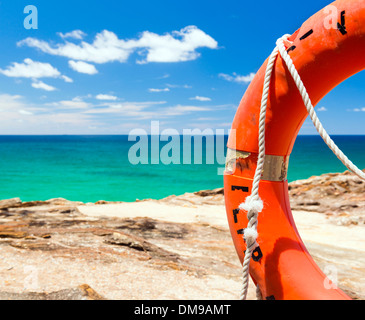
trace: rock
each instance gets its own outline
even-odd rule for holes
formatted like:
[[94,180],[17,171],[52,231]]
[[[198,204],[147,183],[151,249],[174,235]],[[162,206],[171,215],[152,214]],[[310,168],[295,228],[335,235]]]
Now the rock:
[[26,232],[16,231],[9,230],[5,231],[0,231],[0,238],[24,238],[28,235],[27,234]]
[[29,207],[40,206],[44,206],[48,204],[44,201],[27,201],[29,202],[24,202],[19,205],[19,207]]
[[118,245],[127,246],[134,249],[142,251],[146,250],[142,243],[138,242],[138,241],[131,238],[132,237],[125,234],[117,233],[113,233],[113,234],[108,236],[108,238],[104,241],[107,243]]
[[9,225],[0,225],[0,238],[10,238],[17,239],[24,238],[29,235],[28,234],[27,232],[20,230],[25,226],[27,226],[24,224],[13,224]]
[[213,190],[204,190],[193,193],[186,193],[182,195],[177,196],[173,195],[157,201],[159,202],[165,202],[182,206],[192,207],[200,205],[220,205],[224,204],[224,188],[218,188]]
[[340,220],[340,217],[344,211],[352,217],[356,217],[355,221],[360,224],[364,223],[363,214],[363,209],[365,205],[365,183],[352,173],[347,171],[343,173],[334,173],[326,174],[316,177],[312,177],[308,179],[295,181],[289,184],[289,192],[291,208],[294,210],[303,210],[323,213],[328,215],[331,214],[334,218],[330,220],[337,225],[352,225],[351,221]]
[[[0,299],[85,299],[85,295],[74,285],[78,282],[89,284],[99,295],[108,299],[238,299],[241,279],[240,267],[228,230],[213,228],[207,224],[188,224],[168,222],[145,217],[138,218],[90,217],[85,216],[69,204],[69,210],[65,210],[65,202],[55,205],[31,206],[27,208],[27,214],[23,214],[24,208],[11,208],[11,215],[0,217],[2,222],[1,230],[6,232],[7,238],[0,238],[0,253],[2,260],[0,271]],[[34,275],[36,288],[33,292],[24,292],[25,279],[32,279]]]
[[13,199],[0,200],[0,209],[7,208],[19,207],[22,203],[23,202],[19,199],[21,198],[11,198]]
[[62,248],[62,246],[60,246],[54,243],[46,241],[42,239],[38,240],[34,239],[27,239],[29,240],[15,241],[9,242],[9,246],[10,245],[15,248],[26,250],[39,251],[53,251]]
[[196,192],[193,194],[203,197],[215,195],[223,195],[224,193],[224,188],[216,188],[218,189],[208,190],[204,190]]
[[70,201],[66,199],[62,198],[54,198],[46,201],[44,202],[47,204],[59,206],[79,205],[83,205],[85,203],[78,201]]
[[[146,252],[150,258],[155,258],[172,262],[177,262],[180,260],[182,260],[179,255],[166,250],[160,247],[155,245],[149,241],[147,241],[143,238],[135,235],[118,232],[115,232],[110,235],[106,235],[104,242],[115,245],[126,246],[134,250]],[[134,229],[135,231],[138,229]]]
[[87,284],[83,284],[76,288],[66,289],[49,293],[43,292],[24,292],[20,293],[4,292],[0,292],[0,300],[105,300],[105,298],[100,295]]
[[110,203],[109,202],[104,200],[100,200],[94,203],[97,205],[104,204]]

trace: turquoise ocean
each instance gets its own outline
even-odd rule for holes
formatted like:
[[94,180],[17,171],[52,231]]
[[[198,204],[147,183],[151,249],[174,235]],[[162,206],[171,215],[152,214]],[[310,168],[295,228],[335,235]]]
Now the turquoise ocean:
[[[43,200],[60,197],[75,201],[94,202],[99,200],[116,201],[132,201],[149,198],[160,199],[173,194],[178,195],[183,193],[216,188],[223,186],[223,176],[217,174],[217,169],[224,166],[216,159],[215,164],[205,164],[205,140],[202,145],[203,155],[202,164],[150,164],[131,164],[128,158],[129,149],[137,142],[128,140],[128,135],[72,136],[64,136],[0,136],[0,199],[19,197],[24,201]],[[288,181],[292,181],[330,172],[342,172],[346,169],[327,147],[319,136],[298,136],[289,163]],[[365,136],[347,136],[332,136],[338,145],[359,168],[365,168]],[[192,145],[191,162],[194,162],[194,151]],[[160,142],[160,149],[169,142]],[[184,156],[181,143],[181,160]]]

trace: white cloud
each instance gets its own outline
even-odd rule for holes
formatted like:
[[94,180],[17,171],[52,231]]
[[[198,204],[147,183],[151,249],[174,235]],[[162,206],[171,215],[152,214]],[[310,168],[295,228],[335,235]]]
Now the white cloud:
[[30,37],[18,42],[18,47],[23,45],[35,48],[52,55],[63,56],[73,60],[86,61],[96,63],[104,63],[116,61],[122,62],[126,62],[131,54],[137,51],[139,55],[143,56],[142,60],[137,61],[137,63],[160,62],[177,62],[193,60],[197,59],[201,55],[196,50],[203,47],[214,49],[218,47],[217,41],[207,34],[195,26],[187,26],[179,31],[175,31],[161,35],[147,31],[141,33],[140,38],[123,40],[118,38],[116,34],[108,30],[104,30],[96,35],[94,40],[91,44],[83,41],[79,44],[68,42],[52,45],[45,41]]
[[62,74],[60,78],[64,80],[65,82],[69,83],[73,83],[73,79],[72,79],[67,76],[63,75]]
[[41,81],[36,81],[38,82],[33,82],[32,85],[33,88],[40,89],[47,91],[52,91],[56,90],[56,88],[52,86],[48,85]]
[[3,132],[3,127],[7,125],[11,125],[12,121],[18,121],[21,115],[33,115],[33,113],[42,109],[38,107],[37,108],[27,104],[22,96],[18,95],[0,94],[0,113],[1,111],[0,124],[1,132]]
[[183,115],[199,118],[204,111],[209,117],[208,111],[222,107],[220,106],[202,107],[193,105],[167,105],[165,101],[145,101],[141,102],[109,101],[98,101],[98,103],[86,102],[79,96],[72,99],[53,102],[35,106],[26,102],[22,96],[16,95],[0,94],[0,126],[2,134],[85,134],[90,133],[91,128],[97,128],[98,132],[107,133],[128,133],[127,128],[142,127],[152,119],[160,119],[160,124],[162,124],[164,119],[170,119],[175,122],[176,116]]
[[148,91],[151,92],[167,92],[171,90],[168,88],[159,89],[155,88],[149,88]]
[[230,128],[232,125],[232,123],[230,122],[226,122],[224,123],[220,123],[219,126],[222,127],[226,127]]
[[169,107],[164,109],[162,115],[171,116],[183,115],[184,114],[194,112],[204,111],[208,111],[212,110],[210,108],[194,106],[177,105],[175,106]]
[[[211,108],[195,106],[185,105],[180,105],[164,107],[161,106],[167,102],[163,101],[152,102],[146,101],[148,102],[133,102],[111,103],[106,103],[100,106],[100,105],[93,108],[90,108],[84,112],[90,114],[118,114],[123,118],[127,117],[142,120],[142,119],[163,118],[180,115],[187,114],[195,112],[203,112],[212,110]],[[150,109],[154,106],[153,110]]]
[[194,120],[199,121],[215,121],[220,120],[219,118],[209,117],[201,117]]
[[195,26],[188,26],[178,31],[174,31],[170,34],[160,35],[147,31],[143,32],[141,38],[136,43],[136,47],[145,48],[147,49],[147,55],[145,60],[139,61],[143,63],[148,62],[177,62],[193,60],[197,59],[201,55],[195,50],[200,47],[206,47],[212,49],[216,49],[218,45],[216,41],[210,36]]
[[75,109],[84,109],[89,107],[88,103],[82,101],[64,100],[59,102],[59,105],[63,107]]
[[323,107],[319,107],[317,110],[318,112],[322,112],[327,111],[327,108],[322,106]]
[[83,31],[79,30],[75,30],[64,34],[60,32],[58,33],[57,33],[60,37],[64,39],[69,38],[76,39],[80,40],[84,38],[86,35]]
[[163,76],[155,78],[158,79],[165,79],[170,77],[170,74],[164,74]]
[[238,74],[234,72],[232,75],[224,74],[225,73],[220,73],[219,76],[220,77],[228,81],[234,82],[247,84],[251,82],[253,79],[255,75],[255,73],[251,73],[247,75],[238,75]]
[[[87,127],[94,125],[98,125],[97,119],[92,118],[92,116],[83,113],[84,110],[75,110],[69,107],[63,107],[65,110],[54,108],[50,108],[50,104],[39,105],[35,106],[27,102],[22,96],[18,95],[0,94],[0,110],[1,114],[0,121],[0,130],[1,134],[53,134],[78,133],[83,134],[88,132]],[[61,102],[58,106],[69,106],[70,102]],[[72,101],[75,103],[78,101]]]
[[197,96],[190,98],[190,100],[205,101],[211,101],[211,98],[207,97],[200,96]]
[[45,41],[30,37],[18,42],[19,46],[25,45],[31,47],[36,48],[44,52],[52,55],[63,56],[71,59],[99,63],[113,62],[114,61],[125,62],[133,50],[128,49],[123,46],[124,41],[118,39],[116,35],[112,32],[105,30],[96,35],[94,40],[91,44],[83,41],[79,44],[72,43],[68,42],[64,43],[60,43],[53,47]]
[[86,102],[85,102],[79,97],[75,97],[74,99],[70,100],[64,100],[56,102],[45,104],[48,106],[57,107],[55,108],[64,109],[88,109],[90,106],[90,104]]
[[24,108],[24,104],[22,101],[23,96],[18,95],[0,94],[0,109],[2,112],[6,110],[13,110],[21,108]]
[[124,118],[128,117],[129,118],[135,118],[140,120],[143,119],[149,119],[157,116],[156,111],[144,111],[153,106],[165,104],[165,101],[153,101],[155,102],[148,101],[145,102],[117,102],[119,103],[111,102],[107,102],[103,104],[93,108],[89,108],[85,113],[90,114],[112,114],[119,115]]
[[184,85],[168,84],[166,84],[167,87],[172,88],[179,88],[190,89],[193,87],[191,86],[186,84]]
[[19,113],[23,115],[33,115],[33,113],[29,111],[21,109],[17,111],[19,112]]
[[16,62],[12,63],[12,66],[8,66],[6,70],[0,69],[0,73],[4,74],[5,76],[12,77],[36,78],[40,78],[47,77],[56,78],[62,75],[58,70],[48,63],[37,62],[30,59],[26,58],[23,63],[18,63]]
[[210,111],[211,109],[209,108],[196,106],[184,105],[175,105],[177,106],[173,106],[165,108],[160,110],[161,114],[161,116],[172,116],[181,115],[194,112],[205,111]]
[[[21,63],[14,62],[4,70],[5,69],[0,69],[0,73],[8,77],[23,78],[30,78],[34,79],[45,78],[60,78],[67,82],[74,82],[71,78],[61,74],[59,70],[48,63],[34,61],[29,58],[27,58]],[[47,86],[48,90],[44,88],[46,88],[47,85],[39,81],[40,82],[33,82],[32,86],[35,88],[51,91],[51,86]]]
[[92,75],[98,73],[98,72],[94,65],[81,61],[76,61],[70,60],[69,62],[69,66],[74,70],[80,73],[82,73]]
[[99,100],[109,100],[114,101],[118,99],[116,96],[105,94],[98,94],[95,98]]
[[355,112],[365,112],[365,107],[361,108],[356,108],[352,110]]

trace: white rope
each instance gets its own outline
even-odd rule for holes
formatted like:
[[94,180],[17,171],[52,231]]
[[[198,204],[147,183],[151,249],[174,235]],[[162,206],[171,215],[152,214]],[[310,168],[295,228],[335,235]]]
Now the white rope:
[[271,77],[274,63],[279,52],[277,46],[270,55],[266,69],[260,110],[259,131],[259,149],[258,160],[253,182],[251,195],[246,198],[245,202],[240,205],[239,209],[247,211],[248,224],[244,232],[243,236],[246,243],[246,250],[243,263],[243,274],[241,296],[241,300],[246,300],[249,280],[249,266],[252,253],[258,245],[256,240],[257,238],[257,221],[258,213],[262,211],[263,207],[263,203],[258,194],[259,184],[262,174],[265,157],[265,125],[267,104]]
[[326,131],[323,127],[314,110],[314,108],[304,85],[295,67],[291,58],[287,52],[284,45],[284,38],[279,38],[276,43],[280,53],[287,66],[289,71],[295,82],[299,90],[302,97],[304,103],[312,121],[318,132],[324,141],[342,163],[351,171],[355,174],[361,179],[365,180],[365,173],[355,166],[348,158],[338,147],[330,137]]
[[[259,196],[259,183],[261,179],[265,157],[265,125],[267,104],[271,79],[274,64],[279,52],[296,84],[312,121],[323,140],[338,158],[349,170],[353,172],[361,178],[365,180],[365,173],[359,169],[346,157],[329,136],[323,127],[317,116],[305,87],[291,59],[284,46],[284,40],[287,40],[290,35],[287,34],[277,40],[275,48],[269,57],[265,73],[264,83],[260,109],[259,130],[259,136],[258,141],[259,147],[258,160],[253,182],[251,195],[247,197],[244,203],[240,204],[239,209],[247,211],[248,224],[244,231],[243,237],[246,243],[246,250],[242,267],[243,278],[242,282],[241,299],[245,300],[247,297],[249,278],[249,266],[253,251],[258,246],[257,239],[258,235],[257,231],[258,215],[263,209],[263,203]],[[261,293],[258,285],[255,292],[258,300],[262,299]]]

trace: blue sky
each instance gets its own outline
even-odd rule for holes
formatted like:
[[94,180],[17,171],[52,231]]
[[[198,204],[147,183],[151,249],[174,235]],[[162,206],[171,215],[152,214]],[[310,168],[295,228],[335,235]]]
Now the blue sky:
[[[179,1],[68,1],[0,1],[0,42],[1,46],[0,65],[0,134],[126,134],[135,127],[149,130],[151,121],[159,120],[161,128],[192,129],[229,129],[237,107],[252,77],[272,50],[277,38],[286,33],[293,33],[310,16],[331,2],[319,0],[297,3],[293,1]],[[318,104],[319,116],[327,130],[332,134],[364,134],[365,98],[363,87],[365,76],[363,72],[342,83]],[[38,9],[38,29],[25,29],[24,24],[24,7],[30,4]],[[310,122],[306,120],[300,134],[316,134],[315,130]]]

